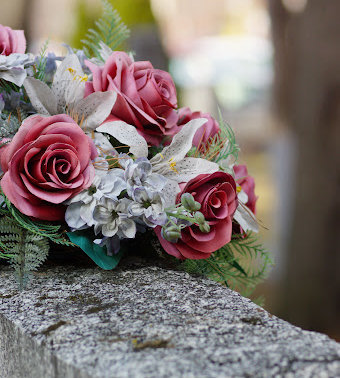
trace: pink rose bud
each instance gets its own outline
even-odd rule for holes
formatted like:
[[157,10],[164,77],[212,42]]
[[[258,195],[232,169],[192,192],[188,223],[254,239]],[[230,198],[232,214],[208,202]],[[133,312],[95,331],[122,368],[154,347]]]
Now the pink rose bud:
[[248,200],[246,204],[245,204],[255,215],[256,211],[256,202],[258,198],[255,194],[255,182],[254,178],[248,175],[248,173],[246,165],[236,165],[234,166],[235,178],[237,183],[247,195],[248,196]]
[[200,148],[200,146],[208,142],[208,140],[217,134],[220,130],[219,124],[210,114],[204,113],[198,111],[192,112],[189,107],[184,107],[179,109],[178,114],[179,117],[178,122],[178,126],[182,126],[188,122],[193,119],[201,118],[205,118],[208,120],[196,133],[193,140],[193,146]]
[[7,56],[13,53],[20,53],[24,54],[26,49],[26,41],[23,30],[14,30],[9,27],[0,24],[0,55],[5,55]]

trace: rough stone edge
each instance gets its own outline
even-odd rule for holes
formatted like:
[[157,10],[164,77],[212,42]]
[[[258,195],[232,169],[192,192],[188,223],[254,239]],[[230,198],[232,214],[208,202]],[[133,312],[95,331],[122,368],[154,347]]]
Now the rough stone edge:
[[[83,371],[58,359],[58,357],[42,344],[38,344],[34,338],[27,334],[14,323],[9,320],[0,313],[0,359],[3,363],[0,367],[0,378],[13,378],[42,377],[57,377],[80,378],[92,378]],[[22,372],[27,372],[24,376]]]
[[[65,361],[49,349],[49,343],[44,340],[37,340],[32,333],[24,331],[16,320],[12,321],[0,313],[0,360],[5,361],[6,365],[6,372],[4,365],[0,365],[0,378],[19,378],[24,377],[45,378],[66,377],[71,378],[75,377],[84,378],[89,378],[100,377],[96,374],[90,375],[81,367]],[[308,365],[299,370],[294,369],[296,373],[306,374],[308,375],[295,375],[288,371],[281,371],[277,376],[285,376],[289,377],[298,376],[313,376],[308,374],[313,373],[314,366],[309,365],[311,361],[307,360]],[[340,366],[338,362],[316,360],[315,363],[326,363],[332,368],[320,372],[320,376],[325,377],[340,377],[336,372],[333,376],[329,371],[339,371]],[[15,369],[18,366],[22,367],[23,372],[19,372]],[[245,299],[252,307],[256,305],[249,301],[249,299]],[[314,332],[305,331],[298,329],[304,333],[313,334]],[[289,361],[289,366],[294,365],[296,361]],[[203,281],[211,282],[219,287],[215,282],[205,279]],[[133,377],[130,370],[126,376]],[[287,323],[282,320],[277,319],[281,323]],[[185,377],[195,377],[191,375],[185,375]],[[268,377],[275,375],[263,375]],[[321,375],[322,374],[331,374],[329,375]]]

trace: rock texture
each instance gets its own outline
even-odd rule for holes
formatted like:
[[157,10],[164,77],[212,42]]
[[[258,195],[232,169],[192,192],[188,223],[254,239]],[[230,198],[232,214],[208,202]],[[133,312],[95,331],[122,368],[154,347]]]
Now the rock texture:
[[0,378],[73,377],[196,377],[340,377],[340,345],[321,334],[301,330],[273,316],[240,295],[207,279],[193,277],[185,273],[143,264],[137,261],[127,263],[121,270],[107,272],[94,268],[75,269],[69,266],[55,266],[44,268],[37,272],[26,291],[19,293],[11,271],[8,267],[0,266]]

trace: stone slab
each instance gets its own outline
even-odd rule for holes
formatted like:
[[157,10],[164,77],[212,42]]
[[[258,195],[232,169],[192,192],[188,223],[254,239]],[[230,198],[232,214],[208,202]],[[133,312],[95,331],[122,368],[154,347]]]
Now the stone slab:
[[96,268],[76,268],[69,266],[52,266],[39,269],[26,291],[19,293],[12,272],[8,267],[0,266],[0,378],[61,377],[65,378],[114,377],[288,377],[340,377],[340,345],[324,335],[303,330],[273,316],[237,293],[209,280],[158,266],[149,266],[140,260],[132,260],[119,270],[107,272]]

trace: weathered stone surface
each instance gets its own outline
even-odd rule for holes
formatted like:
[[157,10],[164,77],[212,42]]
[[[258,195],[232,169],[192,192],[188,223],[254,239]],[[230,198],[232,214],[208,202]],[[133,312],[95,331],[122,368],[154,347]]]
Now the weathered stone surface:
[[237,293],[208,280],[191,276],[185,273],[145,265],[135,260],[119,270],[108,272],[95,268],[77,269],[65,266],[43,268],[37,273],[26,291],[18,294],[16,283],[9,268],[0,265],[0,378],[31,377],[80,377],[270,377],[274,376],[295,377],[340,377],[340,345],[323,335],[302,330],[271,315]]

